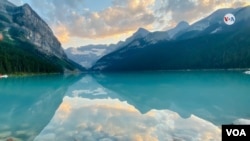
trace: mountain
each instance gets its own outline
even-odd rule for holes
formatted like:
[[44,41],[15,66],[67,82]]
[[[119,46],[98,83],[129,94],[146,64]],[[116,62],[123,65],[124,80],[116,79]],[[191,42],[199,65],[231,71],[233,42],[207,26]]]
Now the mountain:
[[72,47],[65,50],[65,52],[69,58],[73,60],[77,63],[86,68],[90,68],[94,65],[96,61],[105,55],[115,50],[116,48],[116,46],[114,45],[86,45],[88,46],[77,47],[79,48]]
[[160,41],[166,40],[170,40],[178,33],[186,29],[189,25],[186,21],[182,21],[174,28],[167,31],[160,31],[150,32],[147,30],[143,28],[139,28],[134,34],[129,37],[124,41],[121,41],[116,44],[106,45],[90,45],[78,47],[71,47],[65,50],[65,52],[70,59],[76,62],[82,66],[88,69],[92,67],[96,62],[98,60],[105,55],[117,50],[126,46],[133,46],[144,47],[136,40],[143,38],[145,38],[146,41],[151,43],[154,44]]
[[175,27],[169,30],[165,31],[158,31],[152,32],[146,35],[148,36],[145,37],[145,41],[150,43],[152,44],[156,44],[158,42],[166,40],[173,40],[175,35],[180,32],[188,28],[189,26],[189,24],[187,22],[183,21],[181,22]]
[[105,55],[110,53],[114,51],[129,45],[130,46],[134,46],[136,45],[140,47],[141,46],[137,40],[142,38],[146,38],[147,42],[151,42],[153,44],[163,40],[170,40],[174,35],[183,30],[187,28],[189,25],[188,23],[183,21],[179,23],[176,27],[167,31],[162,31],[150,32],[147,30],[143,28],[139,28],[134,34],[129,37],[124,41],[121,41],[116,44],[106,45],[90,45],[78,47],[71,47],[65,50],[65,52],[69,58],[86,68],[91,68],[96,62],[98,60]]
[[[139,28],[132,36],[126,39],[125,43],[129,43],[137,39],[146,37],[150,32],[147,30],[143,28]],[[124,43],[123,45],[125,45]]]
[[80,71],[85,69],[69,59],[67,57],[62,48],[60,43],[54,35],[52,31],[49,27],[40,17],[28,4],[18,7],[14,5],[6,0],[2,0],[0,3],[0,33],[2,37],[0,44],[0,73],[16,73],[20,72],[29,73],[44,73],[57,72]]
[[189,27],[189,23],[188,23],[185,21],[180,21],[182,22],[178,23],[176,27],[167,31],[170,38],[174,38],[174,37],[176,34],[181,32],[185,30]]
[[69,58],[76,62],[82,66],[86,68],[91,68],[96,62],[99,59],[105,55],[110,53],[120,48],[129,44],[135,40],[138,39],[143,38],[149,34],[150,32],[143,28],[139,28],[132,36],[128,38],[124,41],[120,41],[120,42],[116,44],[106,45],[89,45],[78,47],[71,47],[65,50],[65,52]]
[[[248,13],[249,8],[245,7],[247,8],[235,8],[237,9],[230,8],[220,9],[216,11],[207,17],[195,23],[184,30],[183,30],[175,35],[174,38],[177,39],[188,39],[204,35],[211,33],[210,34],[225,32],[231,32],[235,30],[236,29],[232,27],[228,28],[228,24],[227,26],[222,19],[223,19],[225,15],[229,13],[233,13],[236,17],[236,22],[238,22],[249,18],[250,16]],[[241,15],[237,13],[243,13],[246,15]]]
[[[198,69],[220,69],[243,68],[250,68],[250,39],[248,38],[250,35],[250,6],[246,7],[233,9],[221,9],[216,11],[207,17],[189,26],[183,26],[185,27],[168,40],[160,40],[156,42],[152,42],[148,41],[147,37],[141,38],[134,40],[138,44],[127,45],[111,53],[106,55],[97,61],[95,65],[92,68],[93,71],[126,71],[149,70],[175,70]],[[230,13],[235,14],[236,22],[230,26],[225,24],[223,20],[225,14]]]
[[[0,102],[3,106],[0,111],[1,127],[4,125],[8,125],[8,129],[9,133],[6,135],[1,135],[6,132],[7,129],[0,128],[1,137],[0,135],[0,141],[34,141],[35,137],[41,132],[50,121],[61,104],[70,86],[79,81],[84,76],[72,75],[50,75],[46,76],[40,76],[12,78],[0,82],[1,87],[0,92]],[[15,131],[23,131],[20,135]],[[13,110],[13,108],[15,112],[9,112]],[[22,126],[22,124],[26,124],[26,126]],[[39,119],[39,122],[36,120]]]

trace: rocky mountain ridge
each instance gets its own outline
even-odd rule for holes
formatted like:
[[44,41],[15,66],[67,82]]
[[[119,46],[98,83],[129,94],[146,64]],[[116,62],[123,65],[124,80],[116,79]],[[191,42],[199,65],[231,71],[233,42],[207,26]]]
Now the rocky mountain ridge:
[[[157,40],[153,42],[148,40],[148,36],[134,40],[132,43],[104,56],[100,59],[97,62],[91,69],[95,71],[134,71],[157,70],[179,70],[202,69],[236,69],[243,68],[245,69],[250,68],[250,39],[249,41],[250,27],[249,23],[250,21],[250,6],[235,9],[231,8],[221,9],[216,11],[207,17],[189,26],[188,25],[173,36],[175,38],[170,38],[163,40]],[[229,13],[232,13],[236,18],[235,24],[228,26],[224,21],[224,16]]]
[[0,3],[0,35],[3,37],[0,41],[0,73],[37,73],[66,72],[77,71],[77,72],[85,70],[84,68],[71,60],[67,57],[60,43],[50,28],[44,20],[27,4],[18,7],[6,0],[2,0]]

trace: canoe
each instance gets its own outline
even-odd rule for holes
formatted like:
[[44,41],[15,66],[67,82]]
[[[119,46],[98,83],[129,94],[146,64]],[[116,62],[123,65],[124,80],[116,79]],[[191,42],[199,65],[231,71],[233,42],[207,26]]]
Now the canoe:
[[7,78],[9,76],[7,75],[0,75],[0,78]]

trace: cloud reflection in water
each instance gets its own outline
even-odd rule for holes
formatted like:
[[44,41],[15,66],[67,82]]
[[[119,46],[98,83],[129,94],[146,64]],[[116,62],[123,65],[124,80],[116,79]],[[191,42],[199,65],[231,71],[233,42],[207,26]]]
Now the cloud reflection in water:
[[175,112],[168,110],[151,110],[145,114],[141,114],[134,106],[130,105],[125,101],[121,101],[117,99],[113,99],[109,98],[105,99],[90,99],[86,98],[65,96],[62,103],[58,109],[50,122],[35,140],[35,141],[54,140],[70,140],[79,141],[84,140],[93,141],[97,140],[104,141],[142,141],[175,140],[179,141],[183,140],[187,141],[200,140],[204,141],[209,140],[220,140],[221,132],[220,128],[209,122],[192,115],[186,119],[182,118]]

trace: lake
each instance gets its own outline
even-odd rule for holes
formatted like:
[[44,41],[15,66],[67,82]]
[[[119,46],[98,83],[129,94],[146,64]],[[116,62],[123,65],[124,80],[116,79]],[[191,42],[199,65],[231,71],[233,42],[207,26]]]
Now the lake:
[[78,75],[49,75],[18,77],[10,77],[6,79],[0,79],[0,141],[60,141],[149,141],[164,141],[168,140],[183,141],[192,141],[221,140],[221,124],[250,124],[250,75],[244,74],[243,71],[171,71],[167,72],[159,71],[157,72],[105,73],[86,74]]

